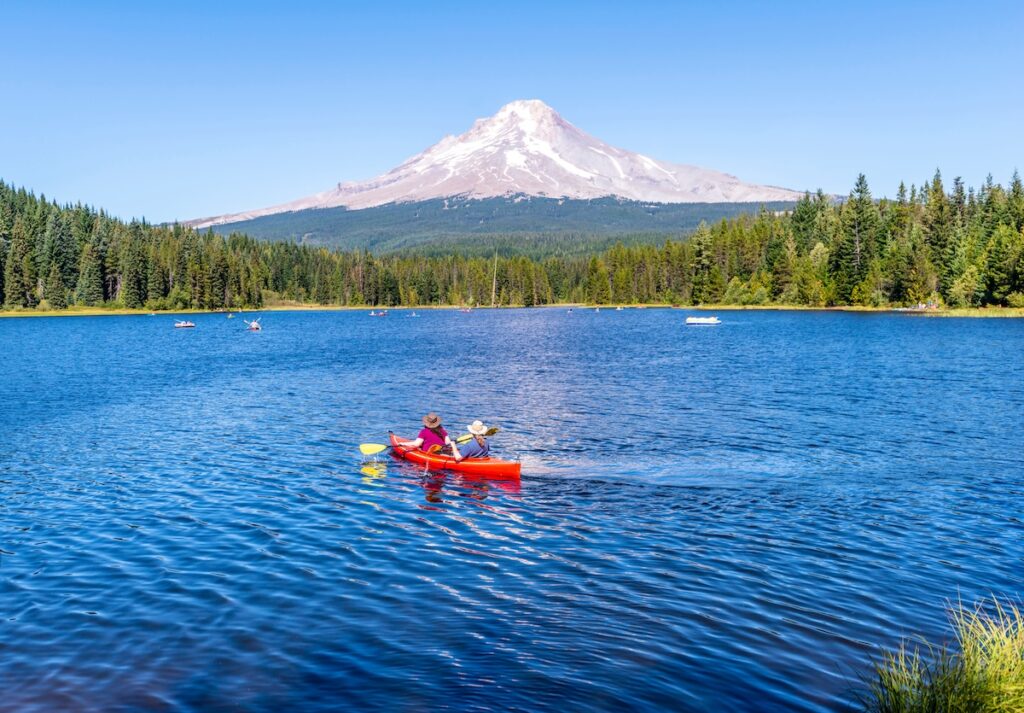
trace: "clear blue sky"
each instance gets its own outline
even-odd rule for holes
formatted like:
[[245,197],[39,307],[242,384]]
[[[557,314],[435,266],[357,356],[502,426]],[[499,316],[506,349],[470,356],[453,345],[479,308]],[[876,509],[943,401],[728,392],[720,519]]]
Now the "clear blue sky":
[[846,193],[859,172],[865,172],[876,195],[892,195],[901,179],[919,184],[938,168],[975,186],[990,172],[1003,183],[1024,161],[1024,2],[818,3],[814,2],[612,3],[417,3],[113,2],[65,3],[4,0],[0,78],[0,177],[64,202],[82,200],[125,218],[181,219],[265,206],[323,190],[340,180],[371,178],[515,98],[542,98],[576,126],[612,144],[665,160],[717,168],[749,181]]

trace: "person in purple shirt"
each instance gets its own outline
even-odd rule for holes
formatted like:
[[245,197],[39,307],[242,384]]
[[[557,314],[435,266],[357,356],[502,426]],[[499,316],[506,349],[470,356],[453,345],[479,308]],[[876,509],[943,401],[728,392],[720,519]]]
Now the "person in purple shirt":
[[422,418],[424,427],[419,433],[416,439],[408,441],[401,441],[398,445],[420,449],[427,452],[439,452],[453,455],[458,461],[463,458],[456,444],[448,435],[442,425],[440,417],[435,412],[431,412]]

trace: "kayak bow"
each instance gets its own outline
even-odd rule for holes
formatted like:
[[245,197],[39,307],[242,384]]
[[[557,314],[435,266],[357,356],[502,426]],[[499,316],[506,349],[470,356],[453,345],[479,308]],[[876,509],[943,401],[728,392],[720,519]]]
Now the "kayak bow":
[[398,445],[401,440],[392,432],[390,438],[392,453],[396,456],[418,464],[432,470],[447,470],[504,479],[519,479],[521,463],[512,461],[507,461],[489,457],[479,458],[467,458],[459,462],[453,457],[447,455],[428,453],[418,448],[414,448]]

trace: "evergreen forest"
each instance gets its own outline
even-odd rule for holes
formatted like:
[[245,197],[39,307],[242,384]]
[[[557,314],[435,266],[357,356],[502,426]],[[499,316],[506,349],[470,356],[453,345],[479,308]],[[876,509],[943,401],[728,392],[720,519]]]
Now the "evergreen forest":
[[181,225],[166,226],[121,220],[84,205],[62,205],[0,181],[0,291],[5,309],[63,309],[73,305],[156,310],[250,308],[289,302],[367,306],[492,304],[529,306],[559,303],[630,303],[843,306],[904,306],[930,302],[955,307],[1001,306],[1024,307],[1024,187],[1016,172],[1007,188],[988,179],[978,190],[967,189],[959,178],[947,186],[938,172],[923,186],[900,187],[894,199],[875,200],[863,174],[843,201],[821,193],[807,195],[788,211],[767,209],[699,225],[692,234],[652,238],[631,244],[596,242],[593,252],[517,254],[494,247],[493,254],[467,253],[342,251],[290,242],[265,242],[240,233],[201,232]]

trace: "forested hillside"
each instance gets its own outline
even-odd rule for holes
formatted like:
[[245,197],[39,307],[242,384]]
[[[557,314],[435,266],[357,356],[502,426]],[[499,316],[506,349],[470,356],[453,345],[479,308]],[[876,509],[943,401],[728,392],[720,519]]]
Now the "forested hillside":
[[[342,208],[313,209],[275,214],[236,223],[214,226],[215,233],[241,232],[265,240],[286,240],[341,249],[368,249],[377,253],[411,249],[435,254],[454,251],[481,256],[497,247],[502,253],[541,257],[591,253],[620,239],[629,244],[663,241],[667,236],[691,233],[702,221],[712,222],[759,210],[759,203],[705,203],[671,204],[632,201],[611,197],[587,200],[518,196],[480,199],[453,198],[391,204],[358,210]],[[794,203],[768,203],[770,210],[792,209]]]
[[693,234],[659,244],[616,245],[597,254],[538,257],[447,254],[343,252],[282,242],[263,242],[241,234],[223,236],[178,226],[162,227],[135,221],[127,223],[83,205],[63,206],[0,182],[0,292],[8,309],[103,305],[155,309],[255,307],[276,299],[348,305],[491,304],[492,291],[497,304],[537,305],[558,302],[629,303],[847,305],[902,305],[934,300],[955,306],[1024,305],[1024,188],[1016,173],[1007,189],[989,180],[977,191],[967,190],[959,179],[947,190],[939,174],[923,189],[900,187],[895,200],[874,201],[863,175],[841,205],[825,195],[807,196],[789,213],[769,211],[700,225]]

